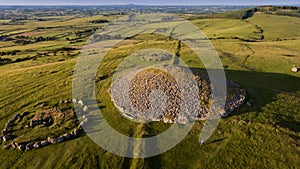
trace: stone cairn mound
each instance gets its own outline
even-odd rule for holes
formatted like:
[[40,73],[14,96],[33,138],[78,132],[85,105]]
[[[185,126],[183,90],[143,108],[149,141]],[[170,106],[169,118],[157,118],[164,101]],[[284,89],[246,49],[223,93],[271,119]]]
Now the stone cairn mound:
[[197,93],[197,85],[193,78],[192,74],[188,69],[174,65],[155,65],[157,66],[152,66],[142,69],[135,70],[122,77],[117,79],[113,82],[110,90],[111,98],[117,108],[121,111],[123,116],[137,122],[162,121],[166,123],[172,123],[177,122],[182,123],[186,123],[189,119],[193,119],[197,117],[196,112],[200,107],[199,104],[199,99]]
[[[192,75],[182,72],[185,72],[184,68],[173,65],[171,66],[163,66],[163,71],[159,69],[151,67],[145,69],[132,71],[125,76],[119,78],[114,81],[111,87],[110,92],[112,100],[117,108],[121,111],[122,115],[132,120],[136,120],[142,116],[153,121],[163,121],[166,123],[179,123],[184,124],[189,121],[204,120],[207,118],[211,104],[211,89],[207,74],[193,71]],[[231,81],[228,81],[227,88],[228,89],[227,98],[224,110],[219,112],[220,116],[224,117],[245,103],[246,97],[246,93],[244,89],[241,89],[239,85]],[[178,83],[178,79],[175,80],[168,72],[175,72],[175,74],[181,74],[180,77],[184,79],[188,79],[192,78],[196,84],[196,88],[193,88],[193,84],[189,84],[189,80],[183,81],[183,84]],[[188,93],[191,98],[184,95],[184,93]],[[192,94],[197,94],[200,95],[196,97]],[[192,98],[198,98],[196,102]],[[197,89],[199,92],[195,92]]]
[[169,52],[163,50],[159,50],[159,53],[157,49],[153,50],[155,49],[145,49],[141,51],[138,51],[140,52],[134,54],[134,56],[143,59],[141,60],[150,61],[164,61],[172,59],[173,55],[174,54],[168,53]]
[[[246,101],[246,97],[247,95],[246,90],[241,88],[241,86],[231,80],[227,80],[227,92],[226,101],[224,109],[224,111],[220,111],[219,113],[221,117],[226,117],[232,112],[243,105]],[[209,104],[211,100],[211,89],[208,75],[207,74],[200,71],[194,70],[193,72],[195,80],[197,81],[199,87],[200,93],[200,104],[205,106],[200,108],[200,112],[198,113],[202,114],[202,117],[196,120],[204,120],[206,119],[209,107]],[[247,106],[251,106],[251,102],[247,102]]]
[[[6,142],[10,142],[9,144],[5,144],[4,147],[6,149],[12,148],[17,149],[21,151],[36,149],[49,145],[59,143],[78,137],[83,131],[83,125],[88,122],[88,118],[87,115],[83,115],[83,116],[79,118],[80,122],[78,126],[73,129],[70,133],[66,133],[60,136],[56,137],[49,136],[48,138],[43,140],[37,141],[35,138],[31,139],[36,141],[22,142],[24,143],[18,143],[14,141],[12,136],[11,135],[11,128],[17,123],[30,114],[29,112],[22,112],[24,113],[14,115],[12,119],[8,120],[8,121],[2,131],[2,135],[0,137],[0,141]],[[33,128],[36,126],[43,125],[48,126],[52,124],[54,120],[53,115],[51,115],[55,112],[60,112],[61,110],[55,107],[50,109],[43,111],[42,115],[36,116],[32,119],[30,121],[25,127],[28,128],[30,127]],[[62,100],[61,99],[60,104],[65,104],[74,103],[76,107],[77,106],[80,106],[85,113],[89,112],[88,106],[84,104],[82,100],[72,99],[68,99],[66,100]],[[39,107],[44,107],[48,104],[45,103],[41,103]]]
[[[162,114],[169,116],[173,118],[179,113],[181,98],[181,92],[176,82],[170,75],[165,72],[161,71],[158,69],[151,68],[144,71],[139,72],[135,75],[131,81],[129,88],[129,96],[132,106],[136,108],[139,111],[145,112],[151,108],[151,101],[148,96],[155,90],[163,91],[166,95],[167,101],[164,112]],[[159,99],[155,103],[159,104]],[[155,93],[158,94],[160,93]]]

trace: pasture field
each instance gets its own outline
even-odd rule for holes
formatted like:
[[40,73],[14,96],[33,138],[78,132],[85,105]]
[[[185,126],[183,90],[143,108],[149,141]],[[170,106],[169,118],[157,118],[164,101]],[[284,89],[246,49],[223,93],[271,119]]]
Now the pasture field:
[[232,38],[237,37],[247,39],[260,38],[258,33],[253,33],[258,30],[256,30],[255,26],[248,22],[242,20],[232,19],[202,19],[200,20],[191,21],[196,25],[205,33],[207,37],[212,38],[218,38],[222,37],[227,38]]
[[[23,152],[13,149],[5,150],[3,141],[0,150],[0,168],[132,168],[155,168],[159,169],[176,168],[294,168],[300,167],[300,73],[291,72],[291,68],[296,65],[300,68],[299,29],[300,18],[256,13],[251,17],[243,20],[214,18],[210,19],[196,19],[191,21],[203,31],[218,52],[224,67],[227,78],[236,82],[247,91],[247,98],[253,105],[245,105],[234,111],[227,117],[222,119],[217,129],[211,138],[201,146],[198,140],[204,121],[197,121],[193,128],[183,141],[172,149],[160,155],[144,159],[134,159],[117,156],[108,152],[100,147],[84,134],[77,138],[61,143]],[[47,108],[55,107],[61,100],[72,98],[72,75],[80,47],[84,45],[97,28],[101,28],[103,24],[96,24],[89,21],[105,19],[112,20],[119,16],[89,16],[81,17],[75,16],[38,17],[44,21],[21,20],[26,24],[0,25],[0,36],[13,36],[34,34],[33,36],[17,38],[9,41],[0,42],[0,53],[18,50],[15,54],[2,54],[0,57],[11,59],[9,63],[0,63],[0,129],[4,127],[5,123],[16,114],[27,111],[34,113],[42,109],[36,105],[44,102],[48,104]],[[114,129],[126,135],[139,137],[156,135],[167,129],[171,125],[160,122],[152,122],[147,124],[151,129],[145,135],[141,125],[125,119],[117,110],[110,98],[109,91],[115,69],[126,57],[139,50],[150,48],[158,48],[166,50],[172,53],[178,52],[180,59],[193,69],[204,69],[203,64],[187,46],[183,45],[178,49],[178,41],[167,37],[149,34],[144,34],[125,40],[112,49],[105,57],[99,68],[96,78],[96,97],[104,117]],[[33,128],[13,132],[18,136],[40,138],[47,138],[50,132],[45,129]],[[56,129],[60,131],[69,130],[64,126],[73,125],[77,122],[73,119]],[[139,65],[142,61],[133,59],[128,61],[124,66],[130,67],[132,63]],[[37,41],[39,36],[46,37],[56,37],[52,40]],[[27,44],[17,44],[16,40],[31,41]],[[11,23],[0,19],[0,23]],[[41,33],[34,35],[37,31]],[[262,29],[262,33],[257,32]]]
[[298,39],[300,35],[299,31],[300,27],[300,23],[299,18],[295,17],[283,16],[270,15],[262,14],[255,14],[254,16],[248,19],[251,23],[254,23],[259,26],[263,28],[265,32],[264,33],[266,39],[268,40],[272,40],[293,39]]

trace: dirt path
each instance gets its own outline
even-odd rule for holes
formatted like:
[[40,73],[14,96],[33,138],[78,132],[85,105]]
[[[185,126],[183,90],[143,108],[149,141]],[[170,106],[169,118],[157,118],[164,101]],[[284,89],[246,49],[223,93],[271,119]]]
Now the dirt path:
[[[131,160],[131,162],[130,169],[136,169],[141,168],[144,164],[144,159],[142,158],[135,158]],[[144,129],[143,129],[145,124],[142,123],[140,124],[136,127],[135,134],[135,138],[140,137],[142,137],[145,133]],[[142,141],[138,142],[136,142],[135,146],[133,151],[134,155],[139,156],[141,152],[139,151],[141,150],[145,149],[144,148],[140,146],[144,146],[142,145]]]
[[253,56],[253,55],[257,53],[251,48],[249,44],[244,43],[244,46],[250,50],[251,52],[251,54],[247,55],[244,60],[242,64],[245,65],[249,57]]
[[220,50],[218,51],[224,54],[221,54],[222,56],[228,58],[231,62],[240,67],[250,71],[256,71],[255,69],[245,65],[246,64],[240,63],[240,61],[231,53],[227,53]]
[[173,63],[171,64],[175,65],[178,65],[180,61],[179,57],[180,58],[181,43],[180,39],[177,43],[177,48],[176,46],[175,52],[173,56]]

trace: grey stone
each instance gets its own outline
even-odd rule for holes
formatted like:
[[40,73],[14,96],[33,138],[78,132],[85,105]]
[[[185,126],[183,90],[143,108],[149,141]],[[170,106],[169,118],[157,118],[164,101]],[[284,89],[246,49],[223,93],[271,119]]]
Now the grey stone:
[[292,72],[297,73],[300,69],[300,68],[294,67],[291,69]]
[[5,147],[3,148],[7,149],[11,148],[12,145],[11,144],[7,144],[3,146]]
[[69,139],[71,137],[70,134],[67,133],[62,136],[66,139]]
[[183,116],[178,116],[178,118],[177,122],[180,124],[186,124],[188,121],[187,117]]
[[13,141],[12,141],[11,145],[13,148],[17,148],[18,146],[18,144]]
[[24,145],[19,145],[18,148],[20,151],[24,151],[25,149]]
[[63,102],[67,104],[70,103],[72,102],[69,100],[66,100]]
[[21,118],[20,114],[17,114],[13,116],[12,121],[15,121],[19,118]]
[[7,130],[5,129],[2,130],[2,135],[3,135],[7,134]]
[[26,150],[31,150],[33,148],[33,144],[32,143],[28,143],[26,146]]
[[50,143],[46,140],[42,141],[41,142],[41,146],[45,146],[49,144]]
[[73,130],[73,134],[74,136],[78,136],[81,130],[82,130],[81,126]]
[[34,148],[40,148],[41,144],[40,146],[40,142],[35,142],[33,145]]
[[3,135],[3,141],[5,142],[9,141],[10,137],[5,135],[4,137]]
[[249,106],[251,106],[253,105],[249,102],[247,102],[248,107]]
[[41,103],[40,106],[42,108],[46,107],[47,106],[49,105],[46,103]]
[[57,136],[57,142],[59,143],[64,141],[64,137],[63,136],[59,136],[58,138]]
[[88,106],[85,105],[83,108],[83,112],[88,112],[89,111]]
[[58,142],[57,141],[56,138],[52,137],[48,137],[47,141],[50,143],[54,144]]
[[27,116],[28,114],[29,116],[29,112],[24,112],[20,115],[23,117]]
[[84,105],[84,102],[81,100],[80,101],[79,99],[78,104],[82,106]]

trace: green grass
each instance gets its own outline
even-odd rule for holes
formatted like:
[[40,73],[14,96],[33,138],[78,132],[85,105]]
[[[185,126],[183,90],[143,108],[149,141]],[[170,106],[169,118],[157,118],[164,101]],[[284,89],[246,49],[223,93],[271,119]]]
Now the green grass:
[[300,36],[300,31],[299,33],[300,25],[300,18],[295,17],[283,16],[272,15],[262,14],[255,14],[254,16],[248,19],[251,23],[255,24],[261,27],[264,31],[265,38],[268,40],[277,40],[284,39],[299,38]]
[[[187,137],[177,146],[165,153],[154,157],[143,159],[134,159],[119,157],[108,152],[99,147],[85,135],[81,137],[59,144],[51,145],[40,149],[27,152],[20,152],[16,150],[5,150],[0,147],[0,168],[141,168],[267,168],[297,168],[300,164],[299,150],[300,98],[300,74],[289,71],[295,63],[300,66],[300,40],[291,40],[275,41],[278,37],[283,39],[297,37],[299,31],[297,26],[298,18],[294,18],[261,14],[255,14],[248,22],[231,19],[206,19],[193,21],[208,37],[215,38],[212,43],[220,55],[224,66],[227,78],[235,81],[247,90],[249,100],[253,101],[253,107],[244,106],[233,112],[228,118],[223,118],[213,136],[202,147],[198,142],[199,133],[203,126],[204,122],[197,122]],[[52,107],[62,99],[72,98],[72,73],[77,58],[58,53],[56,57],[51,53],[50,55],[27,61],[12,63],[0,66],[0,128],[14,115],[26,111],[35,112],[40,110],[33,106],[41,102],[46,102]],[[96,94],[104,116],[112,127],[125,134],[139,136],[143,134],[138,123],[131,122],[122,117],[113,105],[108,92],[114,71],[127,56],[139,50],[149,48],[160,48],[171,52],[176,52],[177,42],[163,37],[146,34],[135,37],[132,43],[127,42],[122,45],[111,50],[101,64],[96,79]],[[50,36],[67,32],[62,31],[63,27],[72,24],[76,25],[71,31],[87,29],[96,25],[83,25],[90,20],[102,18],[104,16],[71,19],[75,16],[63,17],[64,22],[54,20],[23,25],[13,25],[14,29],[21,28],[25,30],[32,30],[38,26],[46,26],[50,23],[61,28],[46,29],[45,35]],[[56,41],[43,42],[22,46],[7,47],[12,42],[0,42],[0,51],[7,51],[17,49],[22,50],[17,56],[2,56],[14,59],[21,57],[32,56],[37,52],[56,49],[66,46],[82,44],[70,44],[63,38]],[[203,64],[188,47],[183,45],[180,50],[180,58],[189,66],[195,68],[203,68]],[[248,39],[258,36],[254,33],[256,24],[262,28],[266,39],[261,42],[246,42],[230,37],[238,37]],[[149,124],[152,128],[151,135],[159,134],[170,126],[161,122],[153,122]],[[38,129],[25,131],[33,137],[41,137]],[[130,62],[140,65],[145,63],[135,58],[128,58]],[[1,24],[0,28],[4,30],[10,29]],[[228,37],[228,39],[216,39],[218,37]],[[18,131],[19,136],[26,132]],[[126,62],[123,66],[131,67]],[[106,75],[104,79],[100,79],[102,75]],[[274,24],[278,29],[273,28]]]
[[212,38],[224,37],[227,38],[239,37],[241,38],[248,39],[259,38],[259,35],[253,32],[257,30],[256,29],[253,25],[242,20],[232,19],[200,19],[202,20],[199,20],[191,21],[200,28],[200,30],[204,32],[207,37]]
[[[245,42],[235,41],[221,40],[219,41],[212,41],[214,46],[218,50],[219,54],[222,58],[223,64],[226,69],[237,70],[249,70],[249,69],[261,72],[268,72],[288,74],[293,76],[300,77],[299,74],[291,72],[291,68],[295,65],[300,65],[299,51],[297,47],[299,44],[299,40],[290,40],[275,42]],[[236,62],[236,64],[231,64],[231,62]]]

